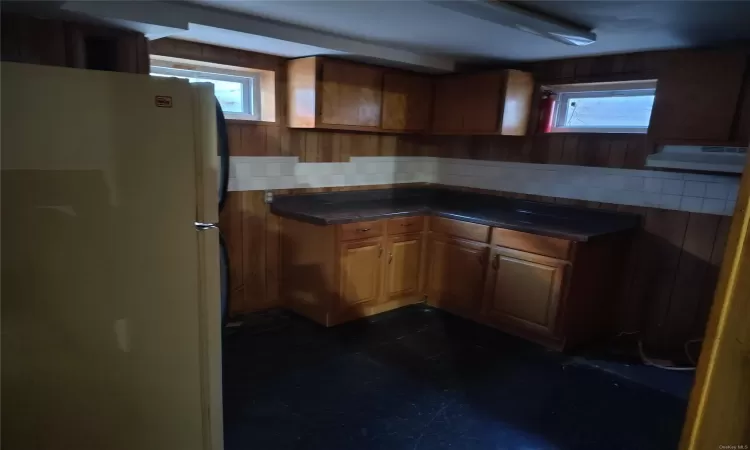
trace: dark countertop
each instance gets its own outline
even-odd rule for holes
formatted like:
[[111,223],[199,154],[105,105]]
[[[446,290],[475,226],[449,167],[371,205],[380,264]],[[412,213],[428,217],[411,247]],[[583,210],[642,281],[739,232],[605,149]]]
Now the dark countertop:
[[597,237],[638,227],[641,219],[632,214],[598,210],[507,198],[493,195],[456,191],[443,188],[424,187],[420,188],[403,188],[277,196],[271,205],[271,211],[277,215],[319,225],[330,225],[405,216],[432,215],[503,228],[578,241],[587,241]]

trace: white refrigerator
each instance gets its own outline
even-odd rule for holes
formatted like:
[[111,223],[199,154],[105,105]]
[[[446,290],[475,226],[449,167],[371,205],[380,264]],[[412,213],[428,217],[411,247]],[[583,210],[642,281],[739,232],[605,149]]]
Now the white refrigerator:
[[212,85],[148,76],[9,63],[0,64],[2,116],[0,176],[2,218],[1,229],[2,449],[7,450],[43,449],[158,450],[222,449],[223,445],[221,386],[221,320],[219,258],[217,187],[217,129]]

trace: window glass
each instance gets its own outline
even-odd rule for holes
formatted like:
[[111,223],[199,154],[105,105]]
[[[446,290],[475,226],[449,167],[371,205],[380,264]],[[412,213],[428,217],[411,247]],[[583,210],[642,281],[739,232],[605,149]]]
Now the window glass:
[[567,98],[565,112],[561,126],[578,128],[583,127],[599,127],[644,128],[648,127],[655,95],[634,95],[632,96],[589,97]]
[[657,84],[656,80],[645,80],[643,81],[632,81],[546,86],[542,89],[552,92],[554,101],[547,113],[551,114],[549,131],[556,132],[627,133],[646,133],[649,125]]
[[206,82],[214,84],[214,93],[225,113],[235,113],[256,116],[258,115],[257,106],[253,97],[254,79],[250,77],[243,77],[218,74],[214,77],[204,72],[192,71],[158,67],[152,67],[151,76],[182,78],[194,82]]

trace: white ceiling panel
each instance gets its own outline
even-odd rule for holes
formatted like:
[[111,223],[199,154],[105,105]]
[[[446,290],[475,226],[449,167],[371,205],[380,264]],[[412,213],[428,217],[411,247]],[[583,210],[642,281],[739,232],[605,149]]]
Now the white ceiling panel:
[[252,1],[198,0],[203,5],[224,9],[399,48],[454,58],[461,61],[502,60],[526,61],[578,56],[706,45],[733,40],[750,39],[750,1],[546,1],[512,2],[546,14],[592,28],[597,35],[597,43],[581,47],[570,46],[517,30],[460,14],[420,0],[306,0]]

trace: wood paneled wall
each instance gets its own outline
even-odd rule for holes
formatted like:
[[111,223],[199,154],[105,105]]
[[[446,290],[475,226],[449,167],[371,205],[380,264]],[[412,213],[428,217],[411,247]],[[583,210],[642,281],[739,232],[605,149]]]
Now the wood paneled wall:
[[113,48],[115,55],[108,55],[108,58],[113,56],[110,69],[122,72],[137,73],[149,73],[148,43],[143,34],[135,32],[107,27],[61,20],[41,19],[21,14],[3,13],[1,17],[1,40],[2,61],[8,61],[78,68],[86,68],[91,61],[87,58],[85,45],[86,39],[91,37],[110,40],[114,43]]
[[[603,299],[617,303],[619,332],[639,332],[634,337],[643,339],[645,348],[654,354],[684,359],[683,346],[686,340],[702,337],[710,305],[730,221],[729,217],[506,193],[507,196],[635,213],[642,217],[644,226],[633,243],[625,272],[621,298]],[[622,168],[641,168],[652,147],[644,135],[616,134],[578,134],[532,135],[524,137],[484,136],[470,137],[393,135],[296,130],[277,125],[234,121],[229,126],[231,154],[239,156],[296,156],[306,162],[328,162],[347,161],[350,156],[432,156]],[[269,211],[261,192],[234,192],[221,216],[221,227],[229,244],[232,267],[232,312],[242,313],[279,305],[279,221]],[[666,52],[643,53],[564,60],[533,64],[528,67],[542,83],[556,83],[657,78]],[[198,44],[172,41],[167,48],[156,41],[153,46],[160,54],[200,59],[198,55],[207,55],[207,61],[229,64],[264,64],[261,68],[278,67],[278,101],[281,124],[285,115],[283,61],[278,57],[275,62],[263,56]],[[305,191],[329,191],[343,188],[305,189]]]

